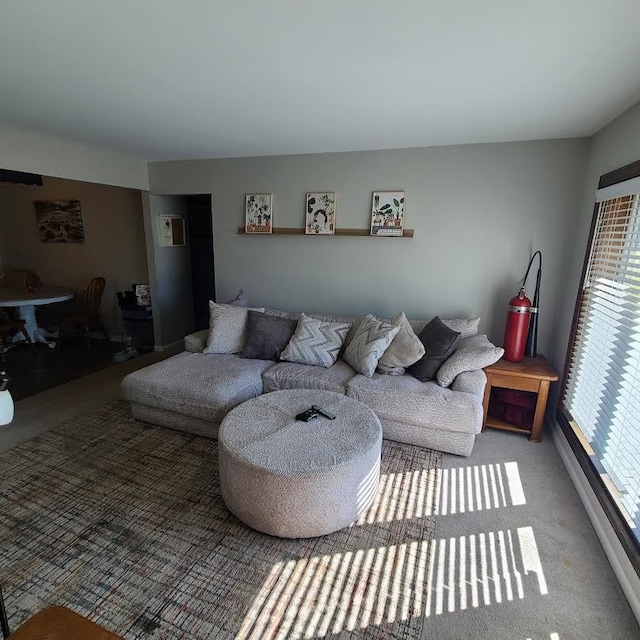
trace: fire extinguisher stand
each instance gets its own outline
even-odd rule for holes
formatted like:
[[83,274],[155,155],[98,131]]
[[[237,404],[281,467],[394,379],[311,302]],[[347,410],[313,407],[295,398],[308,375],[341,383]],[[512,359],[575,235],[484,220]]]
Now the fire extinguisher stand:
[[538,327],[539,305],[540,287],[542,272],[542,255],[540,251],[536,251],[533,255],[529,263],[523,282],[523,287],[525,284],[534,260],[538,255],[539,263],[536,279],[536,285],[530,313],[531,314],[525,351],[526,357],[535,357],[537,354],[537,337]]

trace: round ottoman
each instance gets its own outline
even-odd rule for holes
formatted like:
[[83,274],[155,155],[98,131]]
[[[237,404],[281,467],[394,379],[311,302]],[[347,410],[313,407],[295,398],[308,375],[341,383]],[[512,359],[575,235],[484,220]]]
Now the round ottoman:
[[[301,538],[325,535],[343,528],[358,519],[372,503],[378,489],[382,431],[378,417],[364,404],[334,392],[298,389],[268,393],[246,402],[231,410],[222,421],[219,432],[219,467],[221,492],[226,505],[233,514],[252,528],[271,535],[288,538]],[[321,416],[309,422],[296,421],[295,416],[309,408],[314,403],[336,415],[336,419],[330,420]]]

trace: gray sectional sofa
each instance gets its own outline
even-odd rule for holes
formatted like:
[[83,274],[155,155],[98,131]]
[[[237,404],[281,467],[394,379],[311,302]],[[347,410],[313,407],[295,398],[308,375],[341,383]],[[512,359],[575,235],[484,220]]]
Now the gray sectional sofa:
[[[203,353],[207,338],[207,330],[186,336],[184,352],[125,376],[122,385],[122,397],[131,403],[133,416],[138,420],[216,439],[219,425],[229,411],[243,402],[264,393],[287,389],[313,389],[333,391],[361,401],[372,409],[381,421],[384,438],[465,456],[471,453],[476,435],[481,429],[483,414],[483,399],[486,377],[482,369],[460,372],[447,389],[435,382],[421,382],[408,373],[394,376],[376,373],[370,378],[359,374],[340,358],[329,368],[303,364],[243,358],[237,355]],[[313,315],[321,320],[358,322],[358,318]],[[417,333],[426,325],[426,319],[410,322]],[[285,312],[266,309],[266,314],[296,316]],[[475,327],[463,329],[469,336],[477,332],[477,321]]]

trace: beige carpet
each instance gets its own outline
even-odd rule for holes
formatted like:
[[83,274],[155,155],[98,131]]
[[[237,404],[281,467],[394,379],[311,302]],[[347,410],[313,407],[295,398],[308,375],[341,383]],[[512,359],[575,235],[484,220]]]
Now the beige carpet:
[[66,605],[127,638],[419,638],[431,598],[426,579],[432,545],[441,454],[424,449],[384,441],[381,484],[377,501],[361,521],[340,532],[320,538],[294,541],[275,538],[250,530],[227,512],[218,489],[217,442],[160,428],[146,427],[132,420],[125,404],[114,402],[0,455],[2,494],[0,498],[0,575],[12,629],[40,608],[52,604]]

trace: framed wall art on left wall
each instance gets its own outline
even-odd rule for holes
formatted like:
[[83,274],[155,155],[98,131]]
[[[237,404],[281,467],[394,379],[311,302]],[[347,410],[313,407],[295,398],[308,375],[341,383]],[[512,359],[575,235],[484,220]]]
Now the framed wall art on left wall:
[[273,198],[272,194],[245,194],[245,233],[253,233],[268,234],[272,233],[273,213]]

